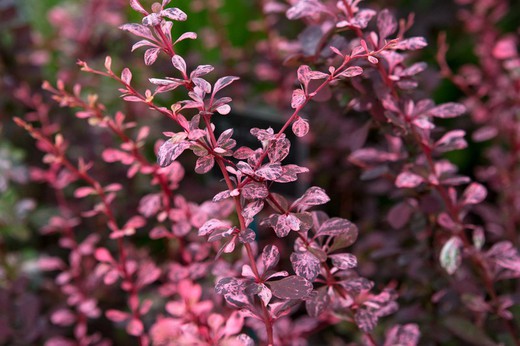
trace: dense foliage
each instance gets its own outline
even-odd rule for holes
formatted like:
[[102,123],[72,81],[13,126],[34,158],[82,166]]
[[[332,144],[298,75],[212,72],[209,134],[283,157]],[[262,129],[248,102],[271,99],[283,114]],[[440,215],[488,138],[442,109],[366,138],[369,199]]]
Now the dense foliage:
[[520,217],[520,79],[519,30],[514,6],[504,0],[463,0],[436,2],[437,18],[426,11],[408,14],[404,2],[347,0],[178,1],[84,0],[75,2],[37,2],[49,21],[42,21],[32,2],[0,2],[0,16],[5,19],[0,68],[2,73],[0,171],[0,343],[8,345],[312,345],[520,345],[520,254],[518,250]]

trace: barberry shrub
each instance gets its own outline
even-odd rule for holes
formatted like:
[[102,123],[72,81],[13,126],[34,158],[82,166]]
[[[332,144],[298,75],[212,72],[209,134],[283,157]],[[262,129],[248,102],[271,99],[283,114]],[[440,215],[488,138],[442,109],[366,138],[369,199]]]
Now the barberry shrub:
[[[421,88],[420,77],[428,65],[411,60],[428,44],[423,37],[406,36],[414,17],[398,21],[390,11],[364,8],[359,0],[262,2],[265,24],[275,15],[306,25],[287,60],[294,67],[290,77],[283,74],[277,54],[269,55],[271,75],[283,82],[276,94],[277,107],[287,114],[277,127],[223,128],[221,124],[233,124],[232,95],[238,99],[243,81],[236,75],[219,75],[220,66],[204,65],[190,66],[190,54],[181,54],[186,40],[197,40],[197,33],[176,30],[189,16],[166,0],[147,6],[139,0],[129,0],[130,8],[141,17],[139,22],[119,26],[135,42],[130,50],[143,50],[144,67],[126,67],[107,56],[102,67],[80,59],[77,65],[92,78],[118,84],[121,98],[136,116],[109,110],[100,96],[84,91],[88,86],[44,82],[43,87],[61,107],[69,108],[92,129],[87,144],[68,134],[66,124],[57,124],[41,99],[21,95],[36,111],[13,119],[35,139],[37,148],[44,153],[45,168],[31,168],[31,179],[47,183],[54,190],[59,212],[40,230],[45,234],[56,234],[60,252],[39,257],[38,268],[55,274],[49,287],[62,297],[49,314],[53,328],[46,337],[45,345],[106,345],[124,343],[147,345],[303,345],[321,344],[410,345],[442,343],[454,338],[472,344],[493,345],[499,342],[519,344],[512,307],[517,300],[512,280],[520,276],[514,193],[510,193],[516,179],[514,118],[515,98],[493,93],[498,87],[474,91],[475,75],[454,74],[445,59],[447,47],[442,40],[437,57],[443,74],[468,95],[464,102],[436,104]],[[364,187],[358,211],[355,222],[323,212],[332,195],[319,186],[305,185],[321,164],[289,161],[296,140],[319,144],[324,131],[321,116],[339,124],[348,138],[340,146],[341,162],[354,172],[349,181]],[[472,137],[488,141],[504,130],[509,142],[489,150],[509,158],[504,166],[491,154],[492,167],[480,170],[474,179],[459,173],[448,153],[468,147],[464,134],[474,128],[447,128],[470,110],[479,128]],[[491,55],[480,54],[482,69],[501,70],[500,85],[518,85],[518,56],[514,38],[507,36],[497,41],[482,40],[479,53],[492,43]],[[476,0],[473,8],[461,10],[469,19],[481,16],[480,25],[468,25],[469,31],[487,33],[501,18],[482,2]],[[266,24],[268,49],[286,48],[289,40]],[[484,184],[492,185],[503,204],[497,210],[485,203],[488,193]],[[280,186],[298,183],[303,192],[295,197],[282,194]],[[147,67],[164,62],[160,77]],[[358,238],[360,262],[351,251]],[[504,117],[492,117],[498,103]],[[204,191],[199,184],[213,180],[220,177]],[[157,114],[165,120],[152,124]]]

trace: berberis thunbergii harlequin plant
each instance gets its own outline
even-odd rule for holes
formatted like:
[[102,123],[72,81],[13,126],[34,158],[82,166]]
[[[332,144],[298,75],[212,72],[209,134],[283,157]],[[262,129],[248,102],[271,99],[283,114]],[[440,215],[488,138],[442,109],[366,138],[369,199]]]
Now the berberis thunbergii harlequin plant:
[[[74,328],[67,339],[55,332],[45,345],[108,345],[118,343],[91,325],[91,321],[105,318],[134,338],[129,341],[141,345],[345,345],[351,343],[370,345],[417,345],[422,334],[426,344],[435,344],[435,331],[421,330],[438,311],[456,310],[458,316],[472,316],[473,321],[453,318],[448,329],[467,342],[497,345],[486,333],[472,339],[462,329],[493,321],[513,344],[519,344],[510,308],[517,298],[504,293],[497,281],[520,277],[520,256],[515,247],[516,232],[510,229],[508,241],[486,236],[487,232],[478,222],[478,206],[486,199],[487,189],[481,184],[457,173],[457,168],[444,154],[467,147],[464,129],[446,130],[435,122],[458,117],[466,113],[465,105],[452,102],[437,105],[420,91],[418,77],[428,67],[424,62],[409,63],[409,55],[427,46],[425,38],[405,36],[413,24],[413,17],[398,22],[388,9],[376,10],[360,7],[361,0],[328,0],[261,1],[270,46],[289,47],[266,18],[279,12],[308,26],[292,49],[294,88],[280,91],[279,100],[289,95],[290,111],[276,127],[251,127],[246,135],[233,128],[218,130],[219,118],[236,116],[232,110],[232,97],[242,83],[238,76],[221,76],[213,65],[190,66],[189,54],[179,55],[184,40],[197,40],[195,32],[178,32],[176,22],[188,21],[186,13],[163,0],[148,6],[138,0],[129,0],[130,7],[142,17],[141,23],[122,24],[119,28],[139,39],[131,50],[144,49],[144,65],[165,62],[163,75],[153,76],[144,68],[116,66],[108,56],[103,68],[93,68],[84,60],[77,62],[82,71],[118,82],[122,99],[143,112],[135,122],[122,112],[110,113],[97,95],[86,96],[79,83],[70,92],[63,82],[43,84],[61,106],[75,109],[75,117],[86,120],[104,144],[91,160],[76,154],[65,129],[49,120],[49,109],[32,100],[35,113],[14,120],[33,136],[48,168],[32,169],[32,179],[47,182],[55,191],[61,215],[52,217],[42,232],[59,234],[59,246],[67,251],[68,257],[44,256],[39,261],[40,269],[59,272],[54,282],[67,301],[50,315],[53,325]],[[389,228],[379,256],[408,255],[418,260],[401,259],[393,278],[392,263],[376,263],[375,269],[358,271],[358,260],[351,247],[358,238],[363,242],[363,229],[345,218],[329,216],[322,210],[331,197],[320,186],[306,186],[300,195],[291,198],[276,189],[282,184],[306,181],[313,171],[288,159],[295,140],[319,140],[319,108],[324,114],[356,112],[365,118],[357,126],[349,127],[350,149],[342,161],[360,167],[363,180],[374,181],[366,196],[386,195],[398,201],[375,219],[369,211],[357,225]],[[219,190],[203,196],[209,200],[198,203],[181,194],[187,169],[204,176],[219,172]],[[149,114],[159,114],[168,121],[165,129],[143,124]],[[89,209],[81,211],[67,204],[66,186],[74,186],[73,196]],[[124,165],[127,180],[102,172]],[[83,224],[93,229],[89,236],[79,238],[74,229]],[[416,305],[399,311],[399,294]],[[443,287],[427,287],[437,275],[444,278]],[[359,268],[367,268],[376,256],[360,258]],[[244,135],[254,139],[254,145],[239,144]],[[154,143],[155,162],[148,160],[150,143]],[[194,159],[192,167],[179,162],[189,155]],[[135,239],[145,231],[147,247]],[[445,60],[439,59],[446,74],[452,76]],[[146,192],[134,187],[145,180]],[[145,74],[150,90],[139,82]],[[378,241],[377,234],[363,244]],[[410,243],[419,244],[414,250],[407,250]],[[401,273],[412,273],[408,282]]]

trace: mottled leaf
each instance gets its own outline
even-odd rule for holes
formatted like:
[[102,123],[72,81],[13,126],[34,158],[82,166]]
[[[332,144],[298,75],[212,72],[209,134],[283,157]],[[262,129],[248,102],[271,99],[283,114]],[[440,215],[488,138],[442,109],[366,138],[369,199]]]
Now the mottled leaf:
[[291,254],[290,259],[293,268],[296,274],[312,282],[318,275],[321,267],[319,259],[309,252],[305,252],[297,253],[296,252]]
[[353,268],[357,266],[357,259],[354,255],[347,253],[343,253],[341,254],[337,254],[329,255],[329,257],[332,261],[333,265],[338,268],[344,270]]
[[487,192],[486,188],[482,185],[478,183],[474,182],[474,183],[470,184],[465,190],[462,196],[460,204],[464,206],[464,205],[477,204],[481,203],[486,197],[487,196]]
[[439,260],[440,258],[440,263],[443,268],[451,275],[457,270],[461,263],[461,252],[462,242],[458,236],[452,236],[444,245],[441,250]]
[[263,266],[264,264],[265,271],[274,268],[277,264],[280,258],[279,249],[275,246],[270,244],[263,248],[262,255],[261,255]]
[[466,107],[464,105],[457,103],[446,103],[439,106],[433,108],[428,111],[429,115],[441,118],[451,118],[459,116],[464,113],[466,112]]
[[292,130],[294,134],[298,137],[302,137],[306,135],[309,131],[309,124],[307,120],[300,118],[298,118],[292,125]]
[[301,299],[307,297],[311,292],[313,287],[311,283],[307,280],[299,276],[294,275],[277,281],[272,281],[268,282],[274,296],[281,299]]

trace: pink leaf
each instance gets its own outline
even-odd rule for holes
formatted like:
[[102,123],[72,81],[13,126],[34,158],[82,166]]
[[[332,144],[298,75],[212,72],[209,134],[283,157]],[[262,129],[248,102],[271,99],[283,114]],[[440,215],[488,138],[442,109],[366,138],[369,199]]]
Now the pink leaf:
[[376,313],[366,308],[361,308],[363,309],[358,309],[355,315],[355,321],[357,325],[362,331],[367,332],[372,331],[370,330],[374,329],[377,324],[378,317],[377,317]]
[[186,63],[184,59],[180,56],[178,55],[174,55],[171,60],[172,61],[172,65],[184,75],[186,74]]
[[287,10],[286,15],[288,19],[293,20],[308,16],[315,16],[321,12],[326,12],[327,8],[320,2],[316,0],[299,0],[291,7]]
[[298,206],[299,210],[303,211],[309,208],[309,207],[324,204],[331,200],[326,193],[322,188],[318,187],[311,187],[305,192],[303,196],[298,199],[293,203],[293,207]]
[[233,82],[239,79],[239,77],[231,76],[226,76],[217,80],[217,81],[214,86],[213,95],[225,87],[229,85]]
[[363,73],[363,69],[361,67],[357,66],[352,66],[350,67],[349,67],[338,75],[338,77],[342,77],[351,78],[362,74]]
[[501,39],[497,41],[494,47],[493,46],[492,55],[497,59],[501,59],[501,60],[513,58],[518,54],[516,46],[515,38],[514,34]]
[[291,105],[291,107],[295,109],[299,107],[304,104],[306,100],[306,96],[304,91],[301,89],[295,89],[292,94]]
[[271,143],[268,149],[268,156],[270,161],[274,163],[275,162],[279,162],[286,158],[289,153],[291,144],[290,141],[286,138],[281,138],[277,140],[272,142]]
[[169,8],[161,11],[160,14],[161,16],[177,21],[186,21],[187,19],[187,15],[181,10],[177,8]]
[[[297,73],[298,79],[303,86],[305,91],[306,90],[307,90],[309,82],[310,82],[310,75],[312,71],[310,67],[306,65],[302,65],[298,68]],[[294,96],[294,91],[293,94]]]
[[394,16],[387,9],[383,9],[379,14],[377,18],[377,25],[379,33],[380,39],[384,40],[389,36],[393,34],[397,29],[397,22]]
[[265,199],[269,194],[269,192],[267,188],[264,183],[251,182],[244,186],[241,191],[243,197],[249,200],[258,199]]
[[130,6],[136,11],[144,15],[148,15],[148,13],[141,5],[138,0],[130,0]]
[[122,311],[110,309],[111,310],[107,310],[105,314],[108,319],[114,322],[119,323],[128,320],[131,316],[130,314]]
[[74,313],[68,309],[61,309],[52,313],[52,314],[50,318],[52,323],[56,325],[63,326],[69,326],[73,324],[76,320],[76,317]]
[[127,333],[134,336],[139,336],[143,334],[144,328],[143,323],[139,320],[137,318],[133,318],[128,324],[126,328]]
[[273,245],[268,245],[263,249],[261,257],[265,272],[266,270],[272,269],[276,266],[280,258],[280,256],[279,251],[277,247]]
[[115,263],[115,262],[112,256],[109,251],[105,248],[97,248],[95,252],[95,257],[98,261],[102,262],[111,263]]
[[198,235],[200,236],[204,236],[213,233],[214,231],[221,230],[226,230],[230,228],[231,226],[229,222],[213,218],[207,221],[199,228]]
[[291,254],[290,259],[293,268],[296,274],[312,282],[318,275],[321,267],[320,264],[320,260],[315,256],[309,252],[305,252],[297,253],[296,252]]
[[121,26],[120,25],[119,29],[130,32],[131,33],[137,36],[139,36],[154,41],[155,39],[150,30],[150,29],[142,25],[138,24],[125,24]]
[[424,178],[414,173],[408,172],[406,171],[399,174],[396,179],[395,184],[398,188],[413,188],[419,186],[424,180]]
[[445,152],[455,150],[459,150],[463,149],[467,147],[467,143],[464,138],[466,132],[462,130],[454,130],[448,132],[439,139],[435,144],[435,149],[439,152]]
[[74,195],[77,198],[83,198],[96,193],[95,189],[94,189],[91,187],[80,187],[75,190]]
[[150,48],[145,51],[144,57],[144,61],[146,65],[152,65],[156,60],[160,51],[160,48]]
[[195,167],[195,172],[199,174],[203,174],[206,173],[213,168],[214,164],[214,157],[211,155],[207,155],[197,159]]
[[159,149],[157,155],[157,163],[162,167],[167,167],[190,146],[189,142],[183,141],[175,143],[170,139],[163,143]]
[[313,285],[309,281],[304,278],[299,276],[294,275],[277,281],[268,282],[273,294],[277,297],[281,299],[301,299],[307,297],[311,293]]
[[193,32],[188,32],[184,33],[173,43],[174,45],[177,44],[177,43],[187,39],[197,39],[197,34]]
[[121,74],[121,79],[124,83],[129,84],[130,84],[132,78],[132,74],[130,70],[128,68],[124,68]]
[[336,236],[344,234],[348,234],[352,239],[352,244],[357,237],[358,233],[358,228],[353,223],[346,219],[340,218],[335,217],[327,220],[322,223],[317,233],[317,236]]
[[353,268],[357,266],[357,259],[354,255],[347,253],[343,253],[341,254],[334,254],[329,256],[329,257],[332,261],[333,265],[338,268],[343,270],[345,269],[349,269]]
[[309,123],[305,120],[299,117],[292,125],[292,130],[294,134],[298,137],[302,137],[306,135],[309,131]]
[[405,39],[400,41],[394,45],[395,50],[396,49],[403,50],[416,50],[421,49],[427,46],[427,42],[424,37],[413,37],[411,38]]
[[461,205],[478,204],[482,202],[486,197],[487,196],[487,192],[486,188],[482,185],[478,183],[474,182],[468,186],[464,192],[462,197],[461,200]]
[[213,71],[214,69],[214,67],[210,65],[199,65],[195,70],[191,72],[190,76],[192,79],[198,77],[200,77],[209,73]]
[[466,107],[464,105],[457,103],[448,103],[435,107],[427,112],[429,115],[441,118],[451,118],[459,116],[464,113],[466,112]]
[[266,180],[274,180],[281,176],[283,173],[280,163],[268,163],[259,168],[255,173],[256,176],[262,178]]

